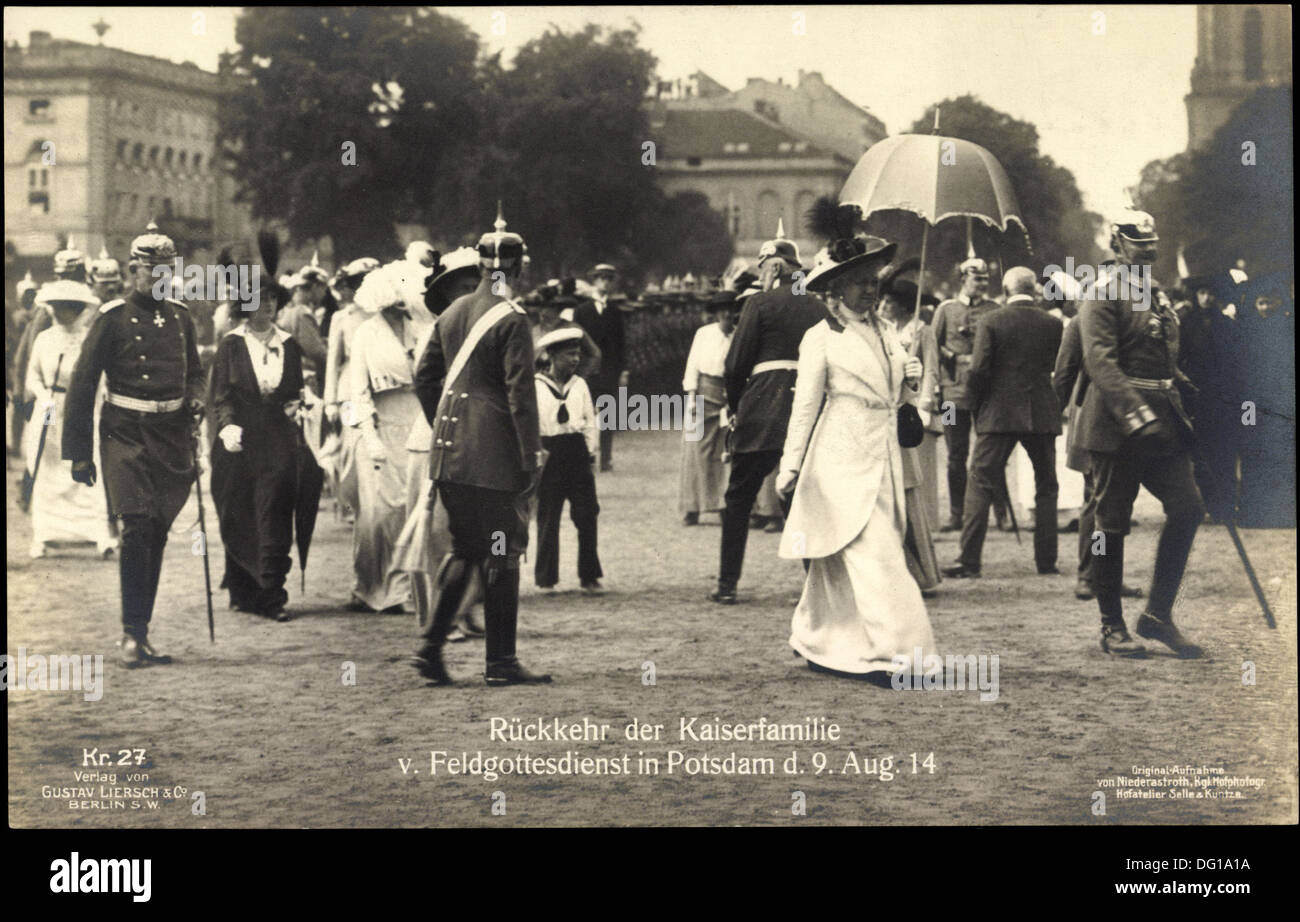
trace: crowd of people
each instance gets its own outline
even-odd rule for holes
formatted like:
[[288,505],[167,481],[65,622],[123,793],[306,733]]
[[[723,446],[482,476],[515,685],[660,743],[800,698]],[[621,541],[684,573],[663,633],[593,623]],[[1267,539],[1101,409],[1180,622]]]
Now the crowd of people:
[[[577,580],[584,595],[603,596],[596,473],[612,471],[614,428],[600,423],[596,408],[628,385],[626,303],[616,292],[617,267],[602,262],[583,280],[552,280],[524,294],[527,247],[500,216],[476,244],[444,255],[420,241],[391,263],[356,256],[331,277],[316,261],[280,277],[278,243],[261,235],[262,285],[200,304],[156,296],[157,268],[175,263],[175,244],[153,226],[134,241],[126,271],[105,252],[91,262],[70,246],[55,257],[53,282],[22,281],[7,312],[7,385],[13,406],[12,444],[24,457],[23,504],[31,515],[33,559],[61,541],[92,542],[101,555],[119,554],[124,664],[168,663],[148,638],[167,533],[206,465],[224,551],[221,583],[232,609],[287,622],[293,546],[304,569],[323,495],[353,530],[351,611],[416,614],[422,630],[413,665],[431,685],[452,682],[441,656],[445,643],[484,636],[488,685],[550,682],[520,663],[516,649],[521,557],[535,519],[534,582],[544,593],[561,583],[560,536],[565,503],[577,534]],[[824,199],[810,213],[810,230],[827,241],[808,270],[781,227],[751,268],[715,290],[685,360],[682,388],[689,409],[678,480],[683,525],[716,513],[722,522],[715,603],[735,604],[751,528],[781,532],[779,556],[804,562],[805,580],[788,641],[814,671],[879,681],[937,646],[925,607],[943,578],[979,578],[989,517],[1016,525],[1004,469],[1020,445],[1034,472],[1033,556],[1037,574],[1058,574],[1058,442],[1065,428],[1065,465],[1084,479],[1075,594],[1098,602],[1103,650],[1124,657],[1144,653],[1125,623],[1121,598],[1146,598],[1134,632],[1188,658],[1201,653],[1173,624],[1173,602],[1202,519],[1294,528],[1294,347],[1289,279],[1194,278],[1138,311],[1122,299],[1046,300],[1041,277],[1027,266],[1005,268],[993,299],[989,263],[973,254],[959,265],[960,293],[941,303],[922,289],[915,260],[898,260],[897,245],[865,233],[858,210]],[[1162,501],[1166,514],[1149,591],[1124,586],[1124,541],[1140,486]],[[1158,241],[1151,216],[1130,210],[1111,223],[1114,266],[1151,266]],[[934,534],[959,535],[958,560],[940,567]],[[947,444],[947,520],[940,521],[938,439]]]

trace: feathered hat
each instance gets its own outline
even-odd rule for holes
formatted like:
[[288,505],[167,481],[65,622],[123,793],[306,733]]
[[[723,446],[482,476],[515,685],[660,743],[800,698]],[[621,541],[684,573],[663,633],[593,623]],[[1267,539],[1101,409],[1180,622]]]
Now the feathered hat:
[[809,231],[829,241],[819,254],[812,270],[805,279],[805,288],[810,291],[824,291],[832,281],[854,271],[874,270],[876,276],[893,258],[898,246],[879,237],[859,233],[861,210],[857,205],[839,203],[829,196],[821,196],[807,214]]

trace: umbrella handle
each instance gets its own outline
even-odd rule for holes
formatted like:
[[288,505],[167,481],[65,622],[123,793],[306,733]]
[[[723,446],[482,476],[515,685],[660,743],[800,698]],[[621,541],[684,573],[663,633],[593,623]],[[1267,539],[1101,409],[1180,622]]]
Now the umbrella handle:
[[924,282],[924,273],[927,250],[929,221],[925,221],[923,225],[923,233],[921,249],[920,266],[918,270],[916,303],[913,311],[919,316]]

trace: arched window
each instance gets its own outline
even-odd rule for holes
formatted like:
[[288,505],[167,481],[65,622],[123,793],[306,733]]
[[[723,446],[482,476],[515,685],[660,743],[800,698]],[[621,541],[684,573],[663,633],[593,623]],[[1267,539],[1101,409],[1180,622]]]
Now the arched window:
[[164,157],[164,164],[169,168],[172,166],[174,157],[174,148],[168,147],[165,152]]
[[127,152],[128,142],[126,139],[118,139],[116,146],[116,157],[120,160],[125,160]]
[[137,142],[134,146],[132,152],[132,160],[135,164],[140,165],[142,161],[144,147],[143,143]]
[[780,197],[774,190],[764,190],[758,197],[755,221],[754,236],[759,239],[769,239],[775,236],[778,222],[784,220]]
[[808,213],[812,208],[816,197],[812,191],[802,190],[797,195],[795,201],[795,211],[793,217],[793,226],[787,228],[787,235],[793,238],[805,237],[805,230],[808,219]]
[[178,157],[179,167],[183,170],[185,169],[187,161],[187,152],[183,150],[179,152]]
[[1243,28],[1243,64],[1244,78],[1249,81],[1260,81],[1264,78],[1263,57],[1263,29],[1261,12],[1252,6],[1244,11]]
[[160,149],[157,145],[150,148],[149,155],[149,165],[157,167]]
[[202,161],[202,155],[196,152],[193,157],[193,169],[197,172],[201,169]]

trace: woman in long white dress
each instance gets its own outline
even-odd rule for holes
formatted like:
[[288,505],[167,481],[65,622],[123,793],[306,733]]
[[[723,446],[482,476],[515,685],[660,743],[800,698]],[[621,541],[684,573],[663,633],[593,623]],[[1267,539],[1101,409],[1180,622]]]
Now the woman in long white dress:
[[373,315],[357,327],[353,336],[350,366],[352,407],[342,420],[360,430],[356,451],[359,505],[354,526],[354,588],[349,610],[399,612],[412,600],[409,574],[391,567],[395,549],[407,517],[407,443],[411,428],[422,411],[413,389],[418,342],[432,319],[423,302],[424,280],[428,270],[415,264],[397,261],[368,274],[357,293],[356,303]]
[[93,542],[100,556],[108,556],[117,545],[109,529],[106,492],[102,484],[87,486],[72,480],[71,462],[62,460],[62,425],[66,385],[71,378],[88,325],[87,307],[100,303],[89,287],[77,282],[62,280],[42,285],[36,303],[48,305],[53,314],[54,323],[35,337],[26,371],[25,388],[35,401],[32,418],[24,433],[24,446],[28,468],[35,477],[30,509],[33,532],[30,557],[44,558],[49,542]]
[[794,402],[778,478],[778,490],[794,497],[779,549],[782,558],[810,560],[803,593],[793,616],[790,644],[815,670],[880,681],[934,652],[934,639],[921,591],[907,569],[903,546],[906,526],[902,451],[897,438],[898,406],[918,401],[921,362],[908,356],[894,334],[875,317],[880,270],[892,257],[896,246],[867,236],[834,241],[827,259],[808,275],[808,291],[824,292],[831,316],[811,328],[802,339]]

